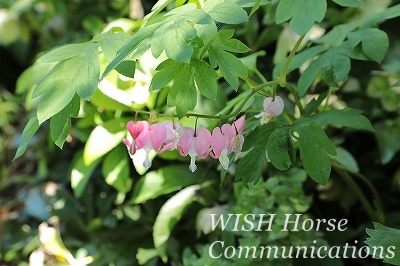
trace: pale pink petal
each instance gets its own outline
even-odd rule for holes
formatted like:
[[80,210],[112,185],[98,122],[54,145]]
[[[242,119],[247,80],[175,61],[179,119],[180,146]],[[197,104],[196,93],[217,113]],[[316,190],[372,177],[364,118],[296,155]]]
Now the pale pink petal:
[[149,136],[149,129],[150,127],[148,122],[146,121],[139,121],[138,124],[141,123],[143,126],[143,128],[139,135],[137,136],[136,141],[136,145],[137,149],[140,149],[145,147],[151,145],[150,139]]
[[224,124],[221,128],[221,130],[225,137],[225,148],[230,152],[232,148],[231,143],[232,138],[236,135],[235,129],[229,124]]
[[263,103],[263,107],[265,112],[269,113],[270,105],[272,103],[273,99],[272,97],[268,97],[264,99]]
[[212,152],[210,152],[210,156],[215,159],[219,158],[220,155],[225,146],[225,137],[222,133],[220,128],[218,127],[217,127],[213,129],[213,130],[211,142]]
[[164,124],[155,124],[153,125],[152,125],[149,132],[150,132],[149,138],[150,136],[151,144],[152,148],[156,151],[159,151],[161,147],[164,143],[167,135],[167,130]]
[[270,105],[269,110],[271,117],[279,116],[277,115],[281,114],[284,108],[284,104],[283,100],[280,96],[276,96],[273,101]]
[[194,137],[194,131],[193,129],[188,127],[184,127],[183,129],[182,127],[182,138],[180,138],[178,145],[178,150],[182,157],[183,156],[187,156],[189,153],[191,149],[192,144]]
[[211,145],[211,134],[208,129],[204,128],[201,127],[196,130],[196,134],[194,142],[194,145],[195,151],[200,158],[206,158],[208,155],[209,149]]

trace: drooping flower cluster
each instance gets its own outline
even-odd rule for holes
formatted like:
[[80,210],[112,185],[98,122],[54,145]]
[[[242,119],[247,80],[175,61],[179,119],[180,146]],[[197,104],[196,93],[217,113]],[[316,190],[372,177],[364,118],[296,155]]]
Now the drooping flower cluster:
[[282,112],[284,108],[284,104],[283,99],[279,96],[275,96],[274,98],[270,97],[265,98],[263,105],[264,110],[254,117],[259,118],[260,118],[260,122],[261,124],[265,124],[269,122],[272,119],[282,113]]
[[128,121],[126,127],[131,136],[132,140],[123,139],[123,143],[127,146],[130,156],[134,155],[138,149],[144,149],[146,153],[145,159],[143,165],[146,169],[150,169],[151,163],[149,157],[150,150],[154,150],[158,153],[162,153],[168,150],[172,150],[177,149],[182,157],[189,155],[191,159],[189,168],[193,173],[197,168],[195,163],[196,157],[204,159],[209,156],[214,159],[218,159],[224,169],[228,169],[229,165],[229,160],[228,156],[232,151],[238,153],[241,151],[244,140],[242,133],[245,127],[245,116],[242,116],[232,124],[225,124],[220,127],[214,128],[212,134],[208,129],[201,127],[195,129],[188,127],[183,127],[179,122],[175,123],[168,121],[151,125],[146,121]]

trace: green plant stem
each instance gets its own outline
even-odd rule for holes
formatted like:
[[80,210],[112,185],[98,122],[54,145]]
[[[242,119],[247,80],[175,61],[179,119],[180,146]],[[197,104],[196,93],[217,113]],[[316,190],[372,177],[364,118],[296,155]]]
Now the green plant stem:
[[[384,215],[383,206],[379,195],[376,190],[370,182],[365,177],[360,174],[356,174],[353,172],[341,166],[334,162],[332,162],[332,166],[334,169],[343,179],[350,187],[357,197],[372,220],[383,224],[385,219]],[[370,189],[374,196],[376,204],[376,211],[370,203],[361,189],[354,180],[350,174],[350,173],[361,179],[368,187]]]
[[301,103],[300,98],[297,92],[294,88],[293,86],[288,83],[287,82],[286,78],[289,67],[292,60],[299,47],[305,36],[305,34],[302,34],[296,42],[288,57],[284,66],[280,74],[278,79],[279,83],[280,86],[286,88],[291,92],[295,99],[295,102],[299,109],[301,115],[302,113],[303,115],[304,109]]
[[268,86],[274,86],[278,85],[278,81],[272,81],[264,83],[263,83],[252,88],[251,87],[252,90],[243,100],[237,109],[233,112],[227,115],[216,115],[218,116],[212,115],[208,115],[193,113],[189,113],[184,116],[188,117],[193,116],[200,118],[216,119],[220,119],[222,120],[231,118],[237,116],[241,111],[244,106],[251,97],[259,91]]
[[278,80],[281,87],[286,87],[287,82],[286,79],[287,72],[290,64],[301,43],[305,36],[305,34],[302,34],[296,42],[288,57],[283,69],[282,70],[279,76]]

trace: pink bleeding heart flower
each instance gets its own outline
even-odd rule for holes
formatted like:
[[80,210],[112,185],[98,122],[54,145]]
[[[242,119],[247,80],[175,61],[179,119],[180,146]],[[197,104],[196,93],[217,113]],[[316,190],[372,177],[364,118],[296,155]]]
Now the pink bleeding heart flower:
[[222,166],[225,170],[227,170],[229,166],[229,162],[228,153],[230,152],[232,144],[231,143],[234,133],[232,126],[229,124],[225,124],[221,127],[223,128],[216,127],[213,131],[211,137],[211,149],[210,156],[215,159],[219,159],[220,162]]
[[183,135],[178,144],[178,150],[181,156],[187,156],[188,154],[191,158],[189,168],[193,173],[197,168],[195,163],[196,155],[203,159],[208,156],[209,150],[211,143],[211,133],[205,128],[198,128],[195,133],[194,129],[185,126],[182,130]]
[[132,138],[132,142],[131,142],[125,138],[122,140],[124,144],[128,147],[130,155],[134,155],[136,152],[137,147],[136,146],[136,139],[138,136],[143,130],[145,126],[145,122],[144,124],[143,121],[136,122],[132,121],[129,121],[126,126],[126,127]]
[[244,137],[241,133],[244,131],[245,127],[245,115],[243,115],[232,124],[232,128],[234,129],[235,134],[233,138],[231,140],[231,144],[232,150],[236,153],[237,153],[241,152],[244,141]]
[[265,124],[275,117],[281,114],[284,108],[284,104],[283,99],[279,96],[275,96],[275,98],[269,97],[266,98],[263,103],[264,111],[263,111],[254,117],[259,118],[260,118],[260,122],[261,124]]
[[138,149],[143,148],[146,152],[146,156],[143,165],[147,170],[151,167],[151,163],[149,158],[149,154],[151,150],[159,151],[164,143],[167,135],[167,130],[164,124],[155,124],[150,127],[147,121],[143,121],[144,127],[142,131],[136,139],[136,145]]
[[163,145],[162,149],[158,152],[160,153],[164,152],[168,150],[173,150],[177,148],[180,139],[183,133],[182,132],[182,127],[180,123],[179,122],[175,123],[171,121],[166,121],[162,123],[161,124],[165,126],[166,130],[166,136]]

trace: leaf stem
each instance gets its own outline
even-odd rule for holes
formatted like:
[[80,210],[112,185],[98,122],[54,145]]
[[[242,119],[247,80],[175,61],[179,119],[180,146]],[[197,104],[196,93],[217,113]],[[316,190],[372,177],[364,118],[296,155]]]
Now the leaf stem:
[[288,57],[283,69],[279,76],[278,80],[281,87],[286,87],[287,82],[286,79],[287,72],[290,64],[294,56],[300,45],[306,34],[302,34],[296,42]]
[[[345,168],[334,162],[332,162],[332,166],[334,169],[343,179],[351,188],[357,197],[372,220],[376,221],[383,224],[385,219],[384,214],[382,202],[376,190],[369,180],[362,175],[349,170],[349,169]],[[354,180],[350,174],[350,173],[355,176],[362,180],[368,187],[371,191],[374,197],[376,210],[374,209],[361,189]]]

